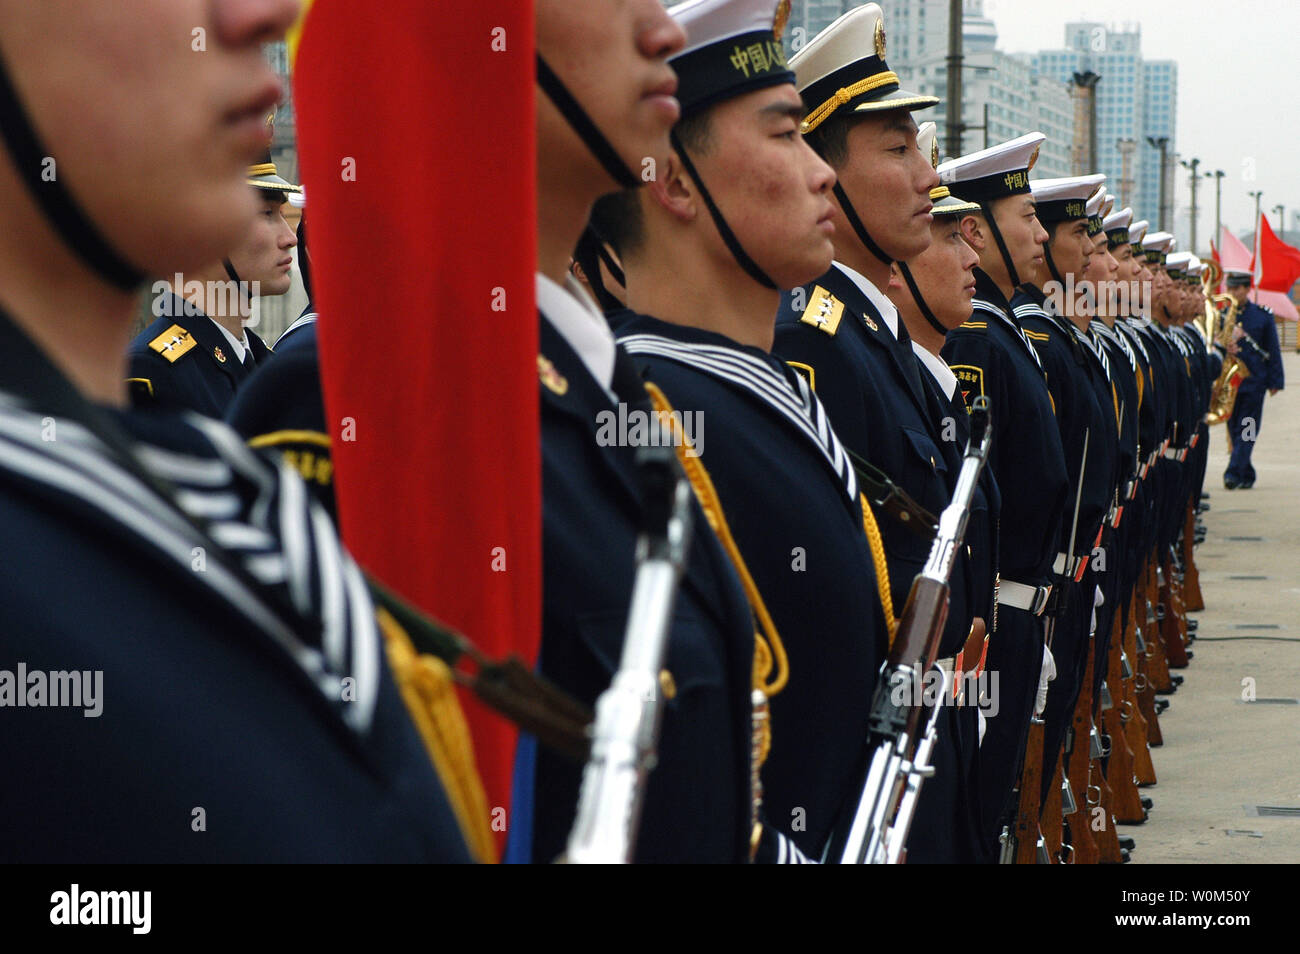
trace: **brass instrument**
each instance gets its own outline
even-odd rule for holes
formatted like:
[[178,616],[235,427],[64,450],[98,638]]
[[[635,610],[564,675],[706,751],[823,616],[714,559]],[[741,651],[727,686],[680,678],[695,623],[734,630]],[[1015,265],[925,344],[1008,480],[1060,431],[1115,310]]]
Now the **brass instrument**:
[[1247,367],[1237,356],[1227,350],[1233,339],[1239,307],[1233,298],[1226,294],[1207,294],[1206,319],[1208,335],[1207,340],[1219,344],[1225,349],[1222,368],[1212,390],[1210,405],[1206,420],[1211,425],[1223,423],[1231,417],[1240,384],[1249,374]]

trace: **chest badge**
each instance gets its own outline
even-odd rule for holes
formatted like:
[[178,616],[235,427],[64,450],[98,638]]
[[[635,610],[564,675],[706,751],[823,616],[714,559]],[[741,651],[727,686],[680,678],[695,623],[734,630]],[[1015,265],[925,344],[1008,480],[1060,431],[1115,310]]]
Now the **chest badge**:
[[566,378],[558,372],[554,365],[548,358],[539,354],[537,360],[540,382],[554,393],[561,396],[567,392],[569,386]]
[[227,359],[222,349],[218,346],[214,346],[213,353],[214,358],[220,363],[226,363]]

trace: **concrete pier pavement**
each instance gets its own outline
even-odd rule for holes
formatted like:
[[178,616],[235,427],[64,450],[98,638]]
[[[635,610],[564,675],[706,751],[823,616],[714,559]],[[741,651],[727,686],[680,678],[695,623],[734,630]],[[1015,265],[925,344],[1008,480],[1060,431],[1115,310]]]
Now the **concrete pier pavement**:
[[[1211,429],[1211,446],[1205,488],[1211,495],[1206,540],[1195,552],[1206,609],[1191,616],[1199,621],[1193,659],[1160,722],[1166,744],[1152,751],[1159,784],[1142,791],[1155,801],[1147,823],[1119,829],[1137,840],[1132,863],[1300,863],[1300,354],[1284,350],[1285,371],[1290,388],[1266,400],[1253,463],[1259,476],[1253,489],[1226,491],[1221,480],[1227,457],[1223,425]],[[1290,809],[1289,814],[1271,815],[1260,808]]]

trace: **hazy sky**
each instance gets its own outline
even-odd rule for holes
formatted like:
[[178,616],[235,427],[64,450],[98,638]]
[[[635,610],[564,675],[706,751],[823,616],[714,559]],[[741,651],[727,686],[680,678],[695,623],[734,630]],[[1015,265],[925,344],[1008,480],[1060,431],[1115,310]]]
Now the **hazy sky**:
[[[1147,59],[1170,59],[1178,62],[1177,147],[1182,159],[1201,158],[1201,171],[1222,169],[1222,213],[1224,224],[1239,234],[1253,229],[1254,201],[1247,192],[1263,190],[1262,207],[1275,231],[1279,223],[1272,207],[1284,204],[1290,228],[1300,210],[1300,3],[1290,0],[1240,0],[1233,4],[1203,0],[1049,0],[985,0],[985,13],[997,23],[999,48],[1011,53],[1063,47],[1065,22],[1086,21],[1126,27],[1133,22],[1140,26],[1142,56]],[[1214,223],[1214,179],[1202,179],[1198,198],[1200,245],[1205,245]],[[1178,166],[1175,206],[1181,211],[1190,206],[1188,171]]]

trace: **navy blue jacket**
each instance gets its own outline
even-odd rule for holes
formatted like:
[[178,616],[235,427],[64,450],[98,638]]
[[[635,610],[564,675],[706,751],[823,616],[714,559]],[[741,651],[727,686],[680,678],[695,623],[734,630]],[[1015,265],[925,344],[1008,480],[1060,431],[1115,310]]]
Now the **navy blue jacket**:
[[[552,323],[542,318],[539,349],[550,368],[541,377],[543,532],[543,627],[539,667],[549,680],[590,706],[608,686],[619,664],[634,576],[641,495],[633,446],[599,443],[600,413],[616,406]],[[656,766],[649,776],[637,849],[638,862],[734,862],[748,860],[751,830],[750,763],[753,623],[739,580],[698,507],[688,568],[680,589],[665,665],[676,691],[665,710]],[[564,848],[575,817],[582,767],[540,748],[535,773],[532,861],[551,862]],[[631,361],[622,355],[615,389],[628,406],[649,407]]]
[[1268,389],[1282,389],[1285,385],[1280,346],[1277,335],[1274,315],[1270,310],[1252,302],[1247,302],[1239,313],[1238,323],[1269,357],[1265,358],[1255,349],[1244,343],[1240,344],[1238,355],[1251,373],[1241,384],[1239,390],[1262,392]]
[[[316,680],[310,660],[320,650],[321,616],[297,613],[273,578],[287,574],[272,559],[243,581],[221,570],[225,559],[239,563],[238,553],[187,526],[178,506],[128,469],[96,439],[101,433],[80,428],[52,398],[34,393],[56,379],[50,368],[37,385],[15,379],[37,352],[12,331],[5,331],[0,389],[32,401],[31,409],[7,408],[0,448],[0,526],[11,545],[0,554],[0,599],[7,623],[0,632],[0,671],[102,670],[102,713],[86,719],[81,708],[0,708],[0,759],[7,768],[0,794],[0,857],[7,861],[63,862],[464,861],[468,856],[445,796],[381,655],[373,713],[364,729],[348,724],[348,706]],[[102,412],[153,475],[177,483],[210,519],[245,525],[234,541],[252,548],[278,540],[278,471],[242,450],[233,433],[225,451],[187,415]],[[40,442],[47,415],[53,416],[58,440]],[[259,516],[255,503],[268,494],[269,508]]]
[[245,329],[253,365],[240,364],[223,332],[211,319],[185,300],[172,295],[163,301],[163,313],[131,342],[128,350],[130,390],[134,407],[174,410],[192,410],[210,417],[222,419],[237,390],[257,366],[270,357],[271,351],[251,329]]
[[[814,417],[825,422],[824,411],[793,371],[769,354],[708,331],[675,325],[639,314],[620,325],[620,339],[678,411],[701,412],[706,427],[700,449],[735,538],[789,655],[789,684],[771,700],[772,750],[762,770],[767,820],[808,854],[817,857],[846,804],[854,802],[867,734],[867,714],[878,669],[886,649],[883,617],[853,476],[841,449],[838,462],[806,428]],[[707,369],[726,367],[773,397],[774,404],[743,385]]]
[[1046,584],[1057,551],[1060,521],[1068,484],[1064,454],[1042,365],[1002,294],[986,273],[976,268],[977,289],[972,319],[948,334],[942,355],[956,374],[967,403],[980,395],[990,396],[993,412],[993,435],[989,464],[1001,493],[999,569],[1003,578],[1029,585]]
[[[942,421],[934,418],[922,377],[928,375],[915,358],[906,326],[897,318],[897,336],[891,333],[881,313],[849,275],[834,265],[825,275],[800,289],[783,294],[772,352],[806,377],[827,410],[837,433],[848,447],[883,472],[936,518],[950,499],[956,474],[949,472],[950,452],[961,447],[941,448],[945,432]],[[876,513],[886,552],[895,614],[901,616],[912,582],[929,556],[932,534],[921,534],[881,510]],[[953,601],[944,634],[942,655],[952,655],[964,642],[970,626],[964,564],[954,566]],[[804,309],[793,308],[797,300],[808,303]],[[949,427],[950,444],[955,434]]]

